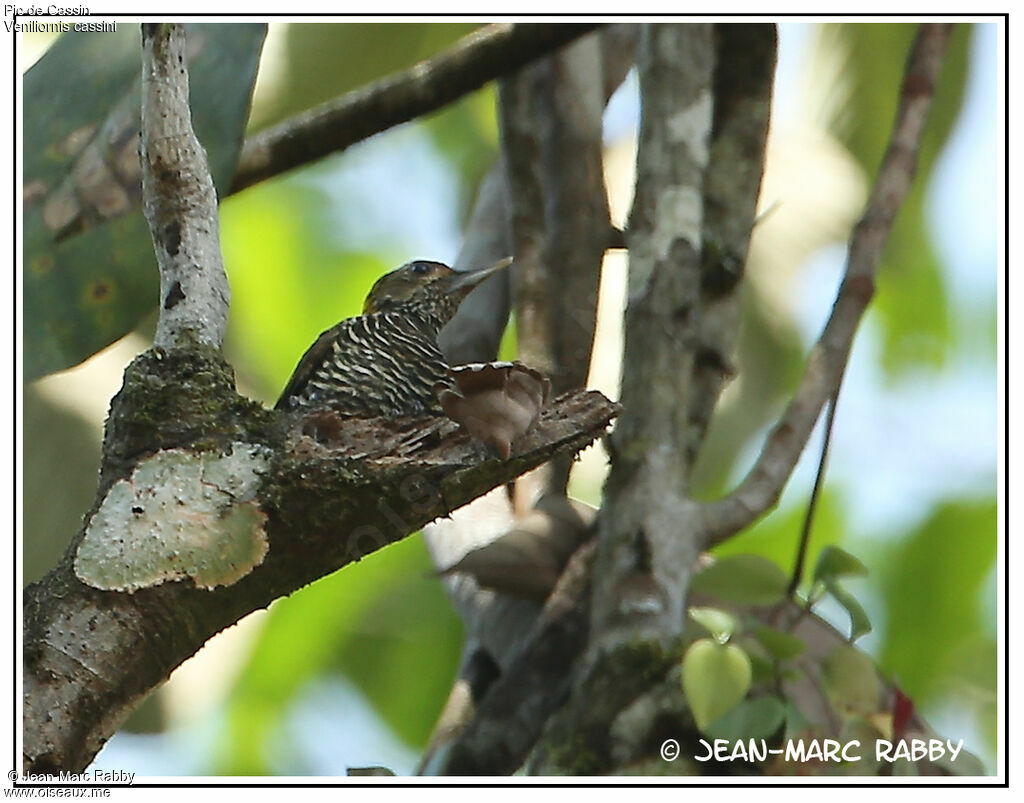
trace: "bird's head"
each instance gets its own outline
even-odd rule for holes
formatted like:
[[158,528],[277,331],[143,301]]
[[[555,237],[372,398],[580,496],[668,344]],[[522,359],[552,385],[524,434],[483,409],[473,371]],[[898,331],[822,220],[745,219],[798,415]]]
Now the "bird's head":
[[392,311],[405,311],[438,320],[442,324],[447,322],[465,297],[485,279],[511,264],[511,259],[507,258],[489,267],[473,271],[456,271],[442,263],[423,260],[412,261],[384,275],[374,284],[364,303],[363,315]]

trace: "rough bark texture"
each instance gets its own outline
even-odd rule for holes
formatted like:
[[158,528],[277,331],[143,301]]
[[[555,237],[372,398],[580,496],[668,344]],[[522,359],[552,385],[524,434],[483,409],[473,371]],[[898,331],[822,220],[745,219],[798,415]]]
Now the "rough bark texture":
[[480,697],[479,708],[463,730],[457,733],[443,762],[444,775],[484,775],[511,774],[519,768],[537,741],[545,722],[567,697],[572,676],[570,670],[585,648],[588,639],[590,582],[593,554],[593,542],[580,549],[570,562],[523,643],[522,647],[508,663],[504,671]]
[[[597,287],[610,229],[602,166],[602,111],[632,65],[638,26],[616,25],[602,28],[566,49],[504,80],[501,89],[503,162],[483,185],[459,260],[486,247],[516,254],[515,277],[520,359],[550,367],[557,388],[585,385],[595,322]],[[458,574],[444,578],[446,587],[468,628],[460,678],[421,766],[420,772],[459,772],[468,766],[491,767],[488,736],[515,732],[515,746],[504,746],[505,766],[523,759],[550,713],[564,697],[568,682],[529,669],[529,660],[514,658],[520,651],[533,656],[530,643],[541,634],[535,623],[542,607],[534,601],[480,587],[472,576]],[[442,568],[456,563],[470,549],[492,543],[510,528],[527,526],[531,520],[520,518],[543,488],[554,494],[563,494],[572,460],[563,458],[516,483],[517,512],[504,493],[496,492],[466,508],[454,518],[431,525],[423,531],[435,562]],[[490,297],[469,297],[444,335],[449,350],[463,360],[493,359],[509,307],[508,288],[502,287],[502,317],[487,316],[498,308],[498,291],[492,284]],[[504,671],[525,674],[550,687],[539,690],[537,699],[513,712],[495,701],[483,684],[470,682],[482,657]],[[475,731],[461,735],[454,721],[464,727],[475,715],[475,705],[486,697],[488,702],[476,718]],[[496,698],[521,699],[504,687],[507,682],[518,688],[516,679],[504,676]],[[442,745],[452,746],[451,760],[474,762],[445,768]],[[499,255],[499,251],[485,251],[479,264]],[[567,535],[562,530],[548,532],[548,539]],[[475,698],[458,691],[473,688]],[[493,343],[494,352],[477,350]]]
[[[602,112],[605,104],[600,38],[592,35],[500,82],[499,105],[504,160],[511,201],[511,222],[517,269],[514,275],[519,358],[549,374],[555,393],[586,385],[596,321],[597,297],[602,259],[607,246],[610,223],[602,166]],[[557,460],[545,484],[547,493],[564,493],[571,464]]]
[[599,521],[592,636],[598,645],[642,638],[675,639],[682,630],[688,574],[697,556],[697,541],[687,523],[693,519],[694,504],[687,494],[689,470],[701,432],[692,433],[689,412],[698,341],[704,172],[707,164],[712,119],[714,50],[711,25],[658,25],[644,29],[637,61],[643,98],[637,166],[637,187],[627,240],[630,251],[629,297],[626,312],[621,401],[625,410],[611,438],[612,464]]
[[[161,270],[162,296],[156,346],[130,364],[107,421],[98,498],[58,567],[24,591],[24,772],[36,774],[82,770],[131,709],[212,635],[269,602],[396,540],[561,453],[578,451],[601,433],[618,409],[599,394],[579,392],[558,398],[516,445],[509,461],[498,460],[447,420],[342,419],[321,413],[306,420],[269,411],[236,395],[233,372],[219,355],[229,298],[217,238],[216,199],[203,152],[190,126],[183,29],[178,25],[143,25],[143,142],[144,202]],[[190,579],[172,582],[132,577],[125,585],[108,585],[82,564],[82,544],[100,539],[101,552],[129,568],[139,539],[164,544],[159,533],[132,529],[133,517],[145,514],[143,506],[108,506],[117,489],[134,488],[142,461],[151,466],[172,448],[178,461],[193,455],[260,454],[252,499],[227,499],[229,509],[247,504],[259,558],[199,587]],[[161,479],[163,496],[184,508],[181,527],[214,537],[226,528],[206,525],[187,502],[218,483],[200,473],[188,489],[172,474]],[[113,510],[103,528],[90,529],[99,512]],[[214,558],[226,549],[215,540],[207,545]],[[178,552],[156,557],[174,563]]]
[[218,452],[231,442],[260,444],[276,456],[261,481],[257,501],[267,517],[266,531],[270,549],[264,562],[235,584],[206,591],[187,581],[168,583],[130,593],[96,590],[79,581],[72,564],[83,534],[75,538],[61,563],[38,583],[25,589],[25,647],[24,772],[78,771],[86,765],[128,712],[210,637],[258,608],[398,539],[561,452],[578,450],[600,434],[617,409],[597,393],[580,392],[558,399],[520,443],[510,461],[501,462],[446,421],[353,420],[325,445],[294,431],[301,421],[290,420],[236,396],[231,369],[212,351],[146,352],[127,369],[124,389],[115,398],[108,427],[101,495],[143,455],[171,447]]
[[[579,637],[578,627],[589,628],[591,584],[588,578],[568,584],[569,570],[549,604],[549,610],[558,596],[560,617],[552,622],[547,608],[520,656],[483,701],[474,721],[451,751],[452,772],[507,772],[522,765],[532,750],[527,767],[530,773],[589,773],[635,770],[635,760],[656,751],[663,737],[695,732],[680,691],[678,676],[665,680],[678,666],[679,650],[634,640],[633,622],[626,625],[627,642],[603,657],[576,687],[568,704],[552,718],[586,665],[580,662],[589,639]],[[692,358],[691,391],[680,400],[680,411],[691,423],[678,447],[682,463],[690,465],[726,374],[722,369],[728,357],[710,358],[713,354],[728,355],[735,337],[737,283],[743,266],[760,180],[774,57],[774,26],[734,26],[716,28],[715,93],[722,96],[722,108],[705,116],[709,151],[725,161],[710,164],[704,173],[703,196],[704,210],[702,249],[685,265],[694,299],[692,335],[682,343],[671,341],[677,361]],[[635,571],[609,591],[635,601],[653,588],[644,571]],[[686,773],[684,766],[666,763],[658,757],[644,771]],[[585,572],[593,571],[593,544],[589,544],[570,565],[579,567],[585,553]],[[637,325],[650,325],[655,342],[667,329],[641,317]],[[635,542],[628,547],[642,564],[646,547]],[[649,192],[657,192],[658,176],[650,177]],[[641,361],[650,357],[641,349],[634,358]],[[571,604],[564,599],[570,588],[575,592]],[[636,396],[649,392],[638,382]],[[658,382],[672,382],[672,373]]]

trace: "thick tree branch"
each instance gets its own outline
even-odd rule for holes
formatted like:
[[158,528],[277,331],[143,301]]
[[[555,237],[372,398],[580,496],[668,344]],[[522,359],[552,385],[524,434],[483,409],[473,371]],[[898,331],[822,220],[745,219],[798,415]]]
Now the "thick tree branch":
[[160,273],[160,313],[154,344],[165,349],[187,346],[197,341],[219,348],[226,332],[230,292],[221,256],[216,192],[203,149],[192,130],[187,69],[185,65],[185,30],[182,24],[142,24],[142,74],[141,157],[144,212],[150,227]]
[[890,140],[864,213],[851,235],[847,268],[830,317],[808,360],[804,376],[791,402],[771,432],[756,463],[741,484],[725,498],[702,506],[704,547],[719,543],[750,525],[776,504],[827,400],[836,392],[846,367],[854,335],[874,291],[874,280],[888,233],[913,180],[922,136],[952,25],[946,24],[922,24],[913,44],[901,88],[900,101]]
[[[631,706],[631,710],[661,711],[669,719],[672,706],[680,703],[676,681],[674,697],[662,687],[646,688],[636,680],[639,675],[652,676],[653,664],[666,659],[655,651],[601,665],[607,676],[593,679],[603,691],[573,696],[578,701],[551,718],[565,698],[568,682],[582,677],[578,660],[587,643],[576,628],[589,617],[590,582],[567,583],[583,554],[593,554],[593,542],[580,550],[548,603],[547,610],[560,598],[560,618],[541,626],[551,616],[546,609],[518,658],[483,700],[474,723],[452,748],[449,771],[507,772],[521,765],[531,748],[530,773],[605,771],[621,764],[620,757],[604,756],[597,762],[582,757],[599,733],[602,751],[624,701],[631,701],[630,694],[653,695],[651,707]],[[736,285],[743,267],[760,179],[769,110],[775,47],[774,25],[716,26],[715,102],[710,145],[711,162],[705,172],[701,304],[695,311],[699,336],[698,353],[728,353],[738,325],[735,310]],[[698,422],[710,415],[723,380],[722,361],[696,359],[692,381],[696,389],[688,399],[692,424],[686,444],[699,443],[704,427]],[[621,741],[616,748],[640,756],[647,744],[646,722],[631,716],[632,742]],[[643,591],[645,578],[640,572],[614,590],[620,592]],[[541,747],[530,748],[550,720]],[[572,606],[564,604],[568,589],[578,592]],[[580,751],[573,747],[581,737],[588,746]],[[594,562],[587,558],[586,571],[591,571]]]
[[[163,419],[167,385],[175,385],[188,400],[206,399],[204,411],[185,401],[180,409],[186,444],[161,443],[162,448],[207,446],[207,454],[244,453],[255,448],[273,456],[261,471],[254,500],[264,525],[259,529],[269,548],[263,561],[236,582],[206,590],[189,581],[158,583],[135,591],[101,591],[81,581],[82,540],[97,512],[95,508],[59,566],[25,591],[25,665],[24,772],[47,773],[81,770],[132,708],[213,635],[250,612],[400,538],[563,451],[575,452],[600,434],[617,409],[597,393],[582,392],[559,398],[520,442],[510,461],[499,461],[445,420],[395,422],[382,419],[349,422],[324,445],[285,428],[281,417],[235,396],[230,369],[215,355],[145,353],[129,368],[124,389],[115,400],[110,429],[117,429],[122,455],[139,453],[161,428],[149,418],[157,412]],[[127,556],[134,547],[127,532],[122,539]]]
[[610,647],[622,640],[674,640],[684,623],[684,598],[697,550],[696,538],[686,530],[695,506],[687,494],[691,455],[688,411],[696,362],[696,306],[700,294],[703,185],[712,123],[713,27],[702,24],[645,26],[638,55],[642,103],[635,198],[629,228],[630,268],[621,397],[624,411],[611,438],[612,464],[598,525],[598,548],[593,597],[592,648]]
[[474,719],[450,746],[441,775],[486,775],[511,774],[522,765],[538,738],[547,719],[564,701],[569,693],[572,667],[586,647],[588,637],[590,580],[595,544],[591,541],[581,547],[570,561],[534,624],[522,650],[488,691]]
[[216,200],[203,155],[189,122],[182,28],[174,25],[145,25],[143,111],[145,202],[165,286],[156,346],[127,368],[123,388],[111,402],[97,501],[58,567],[24,591],[24,772],[41,773],[82,770],[129,711],[211,636],[252,611],[399,538],[563,452],[575,452],[599,436],[618,408],[596,393],[579,392],[558,398],[518,442],[509,461],[497,460],[446,419],[344,421],[323,412],[305,421],[274,413],[236,395],[233,373],[219,354],[228,300],[217,240]]
[[[517,272],[514,266],[502,274],[505,282],[491,280],[475,291],[460,306],[454,318],[441,334],[439,341],[447,359],[453,364],[493,360],[496,356],[500,340],[506,325],[510,304],[507,278]],[[481,185],[472,216],[467,226],[464,242],[455,264],[463,268],[492,263],[512,253],[511,226],[504,164],[498,162]],[[620,85],[633,63],[638,26],[630,24],[603,26],[599,31],[602,98],[605,104]],[[625,247],[621,231],[610,231],[608,247]]]
[[245,143],[231,193],[237,192],[257,182],[344,149],[366,137],[440,108],[481,87],[488,82],[560,47],[594,28],[594,24],[503,24],[492,25],[471,34],[441,55],[296,116],[257,134]]
[[[518,94],[528,112],[523,120],[506,109],[503,137],[507,151],[514,143],[527,153],[536,152],[552,174],[537,176],[527,161],[524,175],[499,163],[482,187],[458,263],[484,264],[512,251],[506,175],[516,184],[539,181],[538,193],[544,200],[534,209],[518,200],[517,274],[534,251],[527,236],[536,218],[541,254],[554,271],[580,276],[594,286],[590,290],[553,281],[545,292],[563,304],[583,322],[552,320],[554,332],[534,327],[534,342],[519,324],[520,346],[546,365],[556,362],[551,353],[573,354],[555,380],[563,386],[582,385],[586,379],[599,261],[604,251],[601,241],[608,219],[601,166],[601,110],[633,64],[638,26],[613,24],[582,40],[568,50],[508,80],[504,87],[515,94],[515,85],[530,83],[529,74],[543,73],[545,95],[532,99],[524,86]],[[457,574],[445,577],[445,585],[468,629],[459,686],[476,691],[476,697],[453,693],[423,763],[423,771],[434,773],[442,769],[443,746],[459,735],[452,723],[468,723],[485,690],[473,681],[481,656],[504,671],[520,648],[528,651],[540,605],[532,601],[480,588],[473,576]],[[449,519],[427,527],[423,532],[437,566],[452,566],[470,550],[492,543],[501,533],[517,525],[506,495],[495,491]],[[508,288],[492,282],[464,301],[451,325],[441,335],[447,354],[463,361],[494,359],[509,307]],[[540,695],[548,705],[529,705],[521,725],[528,731],[537,733],[560,696]],[[470,753],[481,739],[480,749],[489,754],[483,733],[495,731],[486,723],[493,711],[482,707],[473,734],[459,740]],[[586,346],[573,346],[567,333],[584,331]],[[517,482],[517,496],[528,497],[529,478]],[[559,240],[566,264],[551,250],[554,238]],[[555,486],[562,486],[570,463],[566,459]],[[536,279],[535,272],[527,271],[526,284]],[[548,677],[553,686],[564,681]],[[552,349],[552,338],[563,346]]]
[[690,463],[695,462],[722,389],[732,375],[732,357],[740,327],[740,283],[744,272],[763,171],[775,67],[777,43],[774,24],[720,24],[715,26],[714,106],[708,164],[704,184],[700,303],[696,309],[696,357],[688,410],[690,429],[687,445]]

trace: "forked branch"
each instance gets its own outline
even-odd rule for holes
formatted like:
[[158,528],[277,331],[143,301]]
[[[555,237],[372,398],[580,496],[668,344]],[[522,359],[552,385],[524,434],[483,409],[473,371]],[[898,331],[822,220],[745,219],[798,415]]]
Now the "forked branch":
[[827,400],[834,395],[842,379],[856,330],[874,293],[876,275],[884,246],[897,214],[909,190],[915,174],[921,140],[952,26],[948,24],[923,24],[913,42],[900,91],[900,101],[890,140],[862,217],[852,233],[846,270],[829,320],[810,355],[799,388],[770,434],[755,465],[737,488],[726,497],[703,505],[703,548],[711,547],[749,526],[777,503]]

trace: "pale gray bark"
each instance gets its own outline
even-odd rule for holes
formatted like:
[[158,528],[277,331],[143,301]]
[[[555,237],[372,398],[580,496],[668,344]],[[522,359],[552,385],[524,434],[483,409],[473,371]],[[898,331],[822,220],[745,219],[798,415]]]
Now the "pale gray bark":
[[643,30],[638,57],[642,103],[635,198],[627,237],[630,253],[629,295],[626,313],[621,399],[625,410],[611,438],[612,465],[599,518],[591,648],[615,646],[625,640],[652,638],[669,642],[681,633],[688,579],[699,550],[692,523],[697,505],[687,495],[694,444],[688,412],[698,339],[703,213],[704,174],[708,160],[712,122],[714,50],[711,25],[652,25]]
[[219,348],[226,332],[230,292],[220,250],[217,196],[204,151],[192,128],[185,51],[185,32],[183,24],[143,24],[142,116],[141,158],[144,210],[152,236],[160,274],[160,314],[153,345],[168,350],[198,342]]

